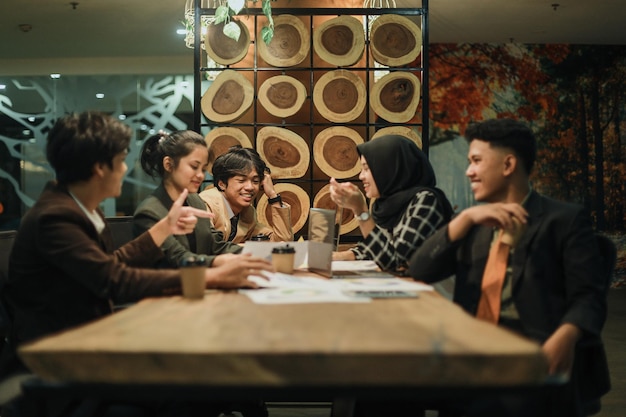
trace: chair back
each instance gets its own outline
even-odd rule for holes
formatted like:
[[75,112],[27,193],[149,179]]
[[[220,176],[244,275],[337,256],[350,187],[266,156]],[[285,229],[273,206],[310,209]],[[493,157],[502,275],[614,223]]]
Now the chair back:
[[0,352],[2,351],[8,335],[10,327],[10,317],[4,305],[4,301],[2,293],[5,283],[8,278],[8,268],[9,258],[17,232],[16,230],[11,230],[7,231],[0,231]]
[[10,230],[6,231],[0,231],[0,289],[8,276],[8,266],[9,256],[12,249],[15,238],[17,234],[17,230]]
[[133,228],[133,216],[118,216],[114,217],[107,217],[106,220],[112,234],[114,249],[116,249],[128,242],[134,239]]
[[611,239],[604,235],[596,233],[596,239],[601,257],[601,261],[607,290],[610,288],[613,278],[617,257],[617,250],[615,244]]

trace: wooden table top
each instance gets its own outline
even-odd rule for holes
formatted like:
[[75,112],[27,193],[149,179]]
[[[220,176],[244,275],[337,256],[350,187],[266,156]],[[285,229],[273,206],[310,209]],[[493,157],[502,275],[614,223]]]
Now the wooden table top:
[[178,297],[148,299],[103,319],[29,344],[20,349],[20,356],[35,373],[47,380],[98,383],[150,384],[154,383],[219,386],[314,386],[333,385],[442,387],[449,386],[509,386],[542,384],[546,376],[546,362],[538,345],[507,331],[475,319],[438,294],[427,292],[414,299],[383,299],[365,303],[338,303],[271,305],[256,305],[244,295],[233,292],[211,292],[201,301],[191,301]]

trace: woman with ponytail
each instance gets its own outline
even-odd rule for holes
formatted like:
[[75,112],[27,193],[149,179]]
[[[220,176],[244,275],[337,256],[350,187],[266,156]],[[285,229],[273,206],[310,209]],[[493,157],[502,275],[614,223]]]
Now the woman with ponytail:
[[[140,160],[142,168],[148,175],[161,180],[159,186],[139,205],[134,214],[134,231],[137,235],[148,229],[165,215],[173,203],[185,189],[189,193],[183,204],[206,211],[206,206],[197,193],[204,180],[208,162],[208,149],[203,137],[194,131],[187,130],[170,133],[161,132],[146,139],[141,152]],[[205,256],[207,266],[246,271],[272,270],[271,264],[266,260],[239,254],[242,250],[241,246],[225,241],[222,234],[215,230],[210,219],[200,219],[192,233],[168,237],[161,247],[165,255],[157,266],[162,267],[178,267],[182,260],[190,256]],[[241,286],[252,286],[252,282],[246,279],[240,282]]]

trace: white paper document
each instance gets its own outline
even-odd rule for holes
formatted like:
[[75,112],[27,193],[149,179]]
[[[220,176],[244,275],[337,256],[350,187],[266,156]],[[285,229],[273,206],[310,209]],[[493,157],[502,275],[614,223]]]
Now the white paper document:
[[248,280],[255,282],[260,288],[287,288],[318,287],[327,287],[331,288],[333,287],[328,280],[314,277],[303,277],[277,272],[273,273],[265,271],[259,271],[262,276],[252,275],[248,276]]
[[329,281],[339,287],[343,291],[408,291],[412,292],[417,291],[432,291],[433,287],[429,285],[397,278],[365,278],[358,277],[354,278],[347,278]]
[[281,273],[273,273],[262,271],[263,277],[255,276],[250,276],[249,279],[257,283],[261,288],[254,290],[239,290],[257,304],[263,304],[312,303],[333,302],[367,302],[371,300],[367,298],[358,299],[344,294],[341,289],[328,280],[314,277],[302,277]]
[[378,267],[374,261],[368,260],[357,260],[353,261],[332,261],[332,271],[374,271],[378,270]]
[[370,298],[363,297],[359,298],[349,296],[345,294],[337,288],[329,287],[304,287],[286,287],[266,288],[255,290],[240,290],[240,292],[246,295],[254,302],[258,304],[285,304],[310,303],[351,302],[371,302]]
[[335,302],[367,302],[374,298],[417,297],[417,293],[421,291],[431,291],[433,287],[428,285],[396,278],[365,278],[325,279],[313,277],[303,277],[280,273],[273,273],[262,271],[262,276],[249,276],[250,280],[258,284],[262,288],[251,290],[245,289],[239,290],[257,304],[265,304],[310,303]]

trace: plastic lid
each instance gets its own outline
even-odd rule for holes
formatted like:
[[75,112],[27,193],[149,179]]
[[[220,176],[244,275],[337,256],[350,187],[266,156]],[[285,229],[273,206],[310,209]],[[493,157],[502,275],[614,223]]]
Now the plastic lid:
[[207,265],[207,258],[204,256],[190,256],[185,258],[180,262],[180,267],[205,266]]
[[293,246],[286,245],[284,246],[273,247],[272,252],[274,254],[286,254],[295,253],[295,249]]

